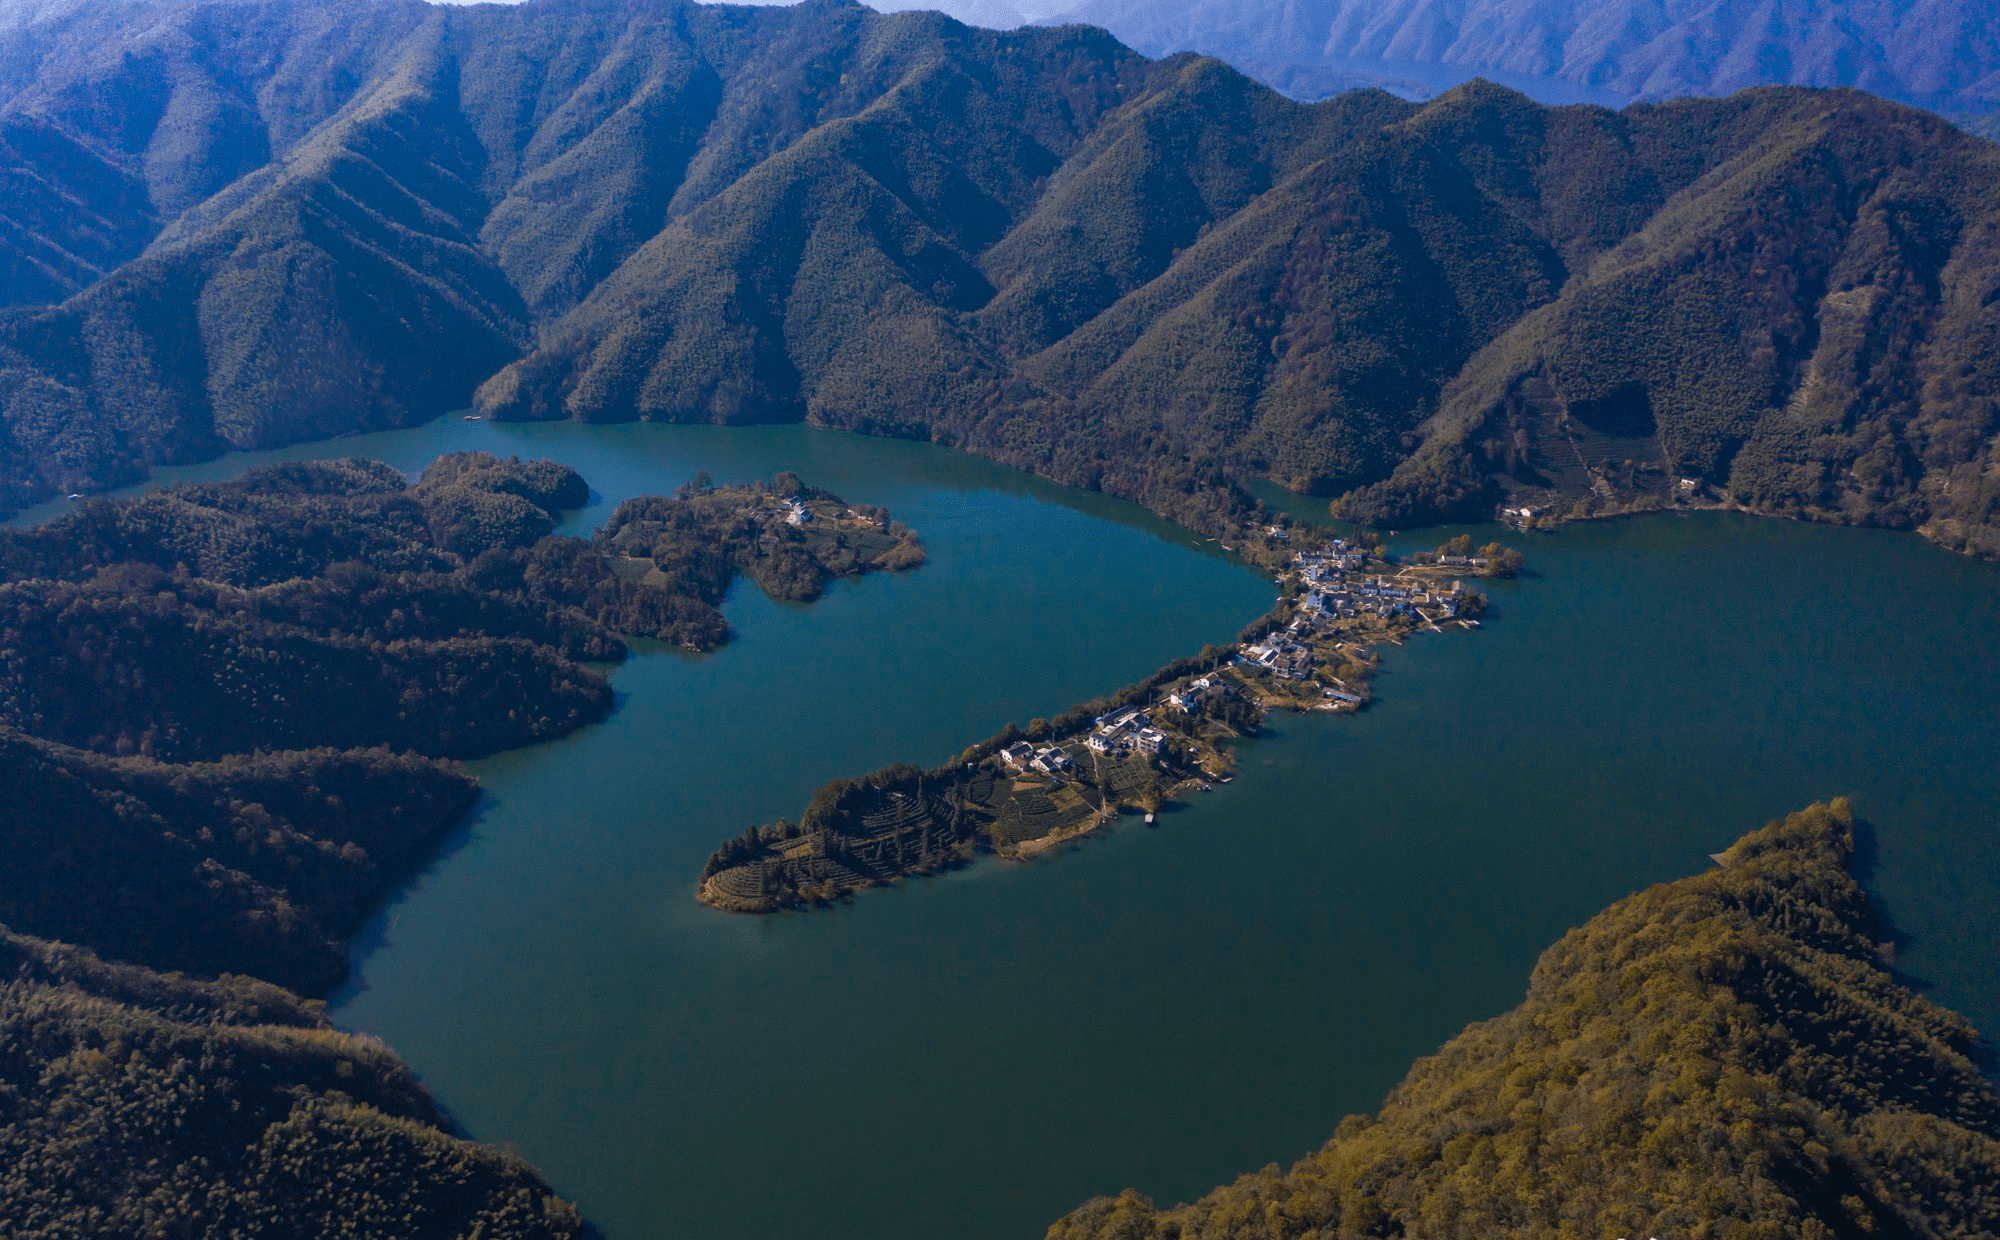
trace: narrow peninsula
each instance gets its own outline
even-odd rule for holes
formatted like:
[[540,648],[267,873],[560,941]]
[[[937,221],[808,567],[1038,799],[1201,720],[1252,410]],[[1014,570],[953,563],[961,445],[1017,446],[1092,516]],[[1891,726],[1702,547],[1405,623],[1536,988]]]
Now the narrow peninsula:
[[754,827],[720,845],[705,867],[696,893],[702,902],[724,911],[756,913],[827,903],[859,890],[961,864],[983,849],[1016,860],[1030,858],[1097,829],[1127,810],[1152,815],[1177,799],[1231,779],[1233,740],[1257,732],[1269,710],[1354,712],[1368,704],[1376,647],[1422,631],[1477,625],[1486,598],[1464,584],[1468,577],[1513,575],[1522,565],[1521,553],[1495,544],[1476,550],[1465,535],[1408,559],[1391,558],[1372,534],[1339,539],[1319,530],[1274,523],[1233,549],[1278,577],[1277,605],[1225,647],[1210,647],[1106,698],[1080,705],[1055,719],[1010,726],[937,769],[900,765],[820,787],[799,820]]

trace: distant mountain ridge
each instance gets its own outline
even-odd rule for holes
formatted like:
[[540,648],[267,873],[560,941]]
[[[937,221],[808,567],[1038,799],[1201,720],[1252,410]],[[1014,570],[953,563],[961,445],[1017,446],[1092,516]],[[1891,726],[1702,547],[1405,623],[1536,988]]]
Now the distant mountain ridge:
[[1702,501],[1917,529],[1957,548],[2000,554],[1994,228],[2000,152],[1928,115],[1853,92],[1773,88],[1611,112],[1548,108],[1482,83],[1417,106],[1374,91],[1303,106],[1201,57],[1149,61],[1092,27],[975,30],[933,13],[879,14],[846,0],[753,9],[651,0],[542,0],[516,7],[438,8],[412,0],[212,0],[170,8],[99,5],[0,39],[0,171],[0,376],[0,503],[136,478],[148,463],[407,423],[468,401],[501,418],[790,420],[937,440],[1132,499],[1218,535],[1255,516],[1231,478],[1264,476],[1343,501],[1353,517],[1395,523],[1491,514],[1501,501],[1566,512]]
[[[1280,86],[1293,81],[1301,92],[1373,84],[1400,85],[1429,94],[1475,75],[1506,75],[1507,83],[1550,102],[1570,102],[1568,91],[1582,91],[1602,102],[1724,94],[1759,85],[1849,86],[1950,114],[1979,115],[2000,109],[2000,34],[1964,0],[1771,0],[1612,0],[1602,4],[1576,0],[1191,0],[1043,0],[1009,9],[990,0],[939,0],[932,6],[980,24],[1081,22],[1106,27],[1127,44],[1152,56],[1192,51],[1225,59]],[[880,8],[915,8],[918,0],[884,0]]]

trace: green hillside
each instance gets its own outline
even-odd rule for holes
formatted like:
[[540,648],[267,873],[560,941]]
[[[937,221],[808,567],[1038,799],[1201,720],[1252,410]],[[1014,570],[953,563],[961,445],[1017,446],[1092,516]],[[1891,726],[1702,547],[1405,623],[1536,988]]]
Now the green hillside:
[[406,1068],[380,1042],[333,1029],[319,1006],[262,982],[233,977],[206,983],[103,962],[90,953],[0,929],[0,1136],[0,1217],[17,1240],[92,1240],[149,1236],[224,1237],[340,1237],[349,1240],[573,1240],[583,1233],[577,1216],[516,1156],[446,1135],[445,1121]]
[[1775,88],[1626,109],[1548,108],[1479,82],[1418,107],[1372,91],[1299,105],[1208,59],[1146,60],[1089,27],[980,31],[928,13],[877,14],[848,0],[756,7],[539,0],[515,7],[283,0],[103,8],[0,35],[0,137],[19,151],[20,192],[1,196],[0,498],[8,506],[134,478],[147,464],[406,422],[473,400],[494,417],[814,422],[938,440],[1149,505],[1212,534],[1249,519],[1250,501],[1229,480],[1261,476],[1332,499],[1351,517],[1394,525],[1528,506],[1549,517],[1700,503],[1916,529],[1955,549],[2000,554],[1995,508],[1996,148],[1924,113],[1854,92]]
[[565,467],[448,456],[412,488],[390,467],[363,461],[271,467],[226,484],[176,487],[129,502],[88,504],[59,522],[0,536],[0,723],[70,746],[183,762],[257,750],[386,745],[442,757],[474,756],[563,734],[609,711],[609,685],[577,661],[622,655],[623,643],[577,604],[608,605],[611,600],[577,598],[568,580],[547,591],[525,585],[526,566],[535,559],[593,559],[585,543],[548,539],[554,509],[582,505],[588,487]]
[[113,759],[0,729],[0,774],[9,790],[7,814],[0,818],[0,846],[11,860],[0,886],[0,923],[66,942],[88,944],[109,957],[202,976],[247,973],[310,993],[326,990],[347,973],[345,935],[371,910],[387,885],[424,857],[431,845],[462,818],[477,794],[472,779],[442,763],[383,750],[318,750],[236,755],[217,763],[169,764],[140,759]]
[[1415,1068],[1376,1117],[1348,1117],[1326,1146],[1284,1171],[1274,1165],[1192,1203],[1161,1211],[1135,1193],[1091,1202],[1049,1230],[1050,1240],[1185,1238],[1682,1236],[1734,1240],[1767,1237],[1982,1237],[2000,1232],[2000,1098],[1987,1075],[1991,1051],[1963,1020],[1907,988],[1886,963],[1886,935],[1849,872],[1854,822],[1839,800],[1795,814],[1737,842],[1716,870],[1631,896],[1568,935],[1542,957],[1520,1008],[1469,1029]]

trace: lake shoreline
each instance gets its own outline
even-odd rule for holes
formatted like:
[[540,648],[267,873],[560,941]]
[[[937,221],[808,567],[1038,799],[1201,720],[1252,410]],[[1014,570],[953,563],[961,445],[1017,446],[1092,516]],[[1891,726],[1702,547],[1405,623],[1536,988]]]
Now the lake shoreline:
[[[1939,638],[1987,616],[1992,572],[1897,538],[1714,513],[1668,522],[1593,523],[1520,540],[1534,571],[1491,587],[1494,623],[1382,655],[1365,721],[1278,712],[1237,754],[1228,795],[1186,793],[1158,832],[1118,821],[1023,864],[968,866],[804,917],[720,917],[686,897],[718,837],[800,808],[824,779],[902,759],[936,766],[973,737],[1141,678],[1269,610],[1273,587],[1205,544],[1132,508],[922,445],[794,428],[462,427],[479,447],[571,461],[608,494],[583,521],[708,468],[720,478],[768,477],[777,467],[892,508],[932,545],[926,571],[837,584],[808,612],[742,587],[727,609],[741,637],[712,658],[651,651],[617,671],[618,711],[566,740],[476,764],[490,800],[469,844],[430,868],[379,920],[395,929],[357,947],[357,986],[333,1004],[340,1023],[388,1038],[476,1136],[515,1141],[616,1240],[816,1232],[830,1201],[854,1202],[837,1237],[916,1235],[915,1220],[976,1209],[979,1240],[1032,1232],[1092,1194],[1132,1184],[1165,1200],[1189,1200],[1242,1168],[1289,1160],[1325,1141],[1330,1116],[1374,1110],[1415,1058],[1517,1002],[1538,952],[1627,892],[1698,869],[1747,824],[1849,788],[1883,826],[1877,887],[1914,935],[1906,965],[1991,1026],[1990,969],[1938,916],[1987,929],[1986,902],[1921,886],[1939,852],[1995,874],[1980,831],[1992,779],[1960,743],[1991,728],[1992,679]],[[807,1147],[799,1192],[761,1196],[754,1169],[773,1114],[848,1116]],[[1849,582],[1865,622],[1858,634],[1813,623],[1831,581]],[[813,1071],[763,1052],[734,1071],[750,1048],[798,1046],[836,1058],[840,1071]],[[968,1051],[1011,1086],[981,1093],[962,1084]],[[967,1146],[987,1149],[999,1176],[964,1173]],[[1894,642],[1911,631],[1928,658],[1914,665]],[[1907,615],[1908,589],[1949,602]]]

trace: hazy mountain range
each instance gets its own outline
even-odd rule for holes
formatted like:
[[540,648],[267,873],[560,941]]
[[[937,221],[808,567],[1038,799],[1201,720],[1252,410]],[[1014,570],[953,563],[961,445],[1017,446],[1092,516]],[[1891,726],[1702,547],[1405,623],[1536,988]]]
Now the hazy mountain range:
[[[969,24],[1006,31],[1029,24],[1081,23],[1104,27],[1133,49],[1155,57],[1186,51],[1216,56],[1299,98],[1317,98],[1370,84],[1420,99],[1481,75],[1547,103],[1595,102],[1615,106],[1638,99],[1724,94],[1758,85],[1849,86],[1958,117],[1981,118],[2000,111],[2000,30],[1978,3],[1962,0],[1464,0],[871,0],[879,12],[939,10]],[[0,31],[91,7],[82,0],[0,0]],[[187,0],[139,0],[164,7]]]
[[1517,0],[1035,0],[1009,5],[1002,0],[877,0],[883,10],[935,7],[972,23],[997,26],[1074,21],[1103,26],[1136,49],[1154,56],[1189,50],[1225,59],[1281,87],[1310,97],[1368,83],[1426,95],[1477,75],[1490,76],[1547,102],[1610,101],[1728,93],[1764,83],[1851,87],[1954,114],[1982,115],[2000,107],[2000,39],[1990,11],[1966,0]]

